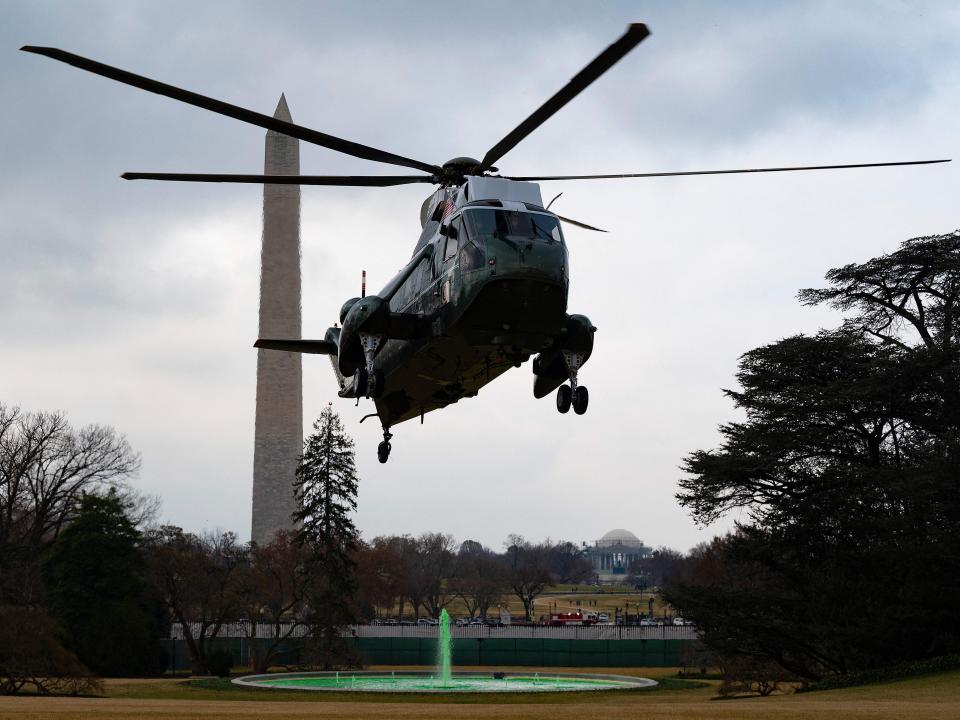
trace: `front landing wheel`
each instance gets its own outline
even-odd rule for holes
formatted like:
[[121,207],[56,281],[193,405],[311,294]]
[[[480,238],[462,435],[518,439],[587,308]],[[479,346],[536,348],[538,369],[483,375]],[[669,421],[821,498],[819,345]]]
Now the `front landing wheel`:
[[587,388],[584,386],[578,386],[573,394],[572,403],[574,412],[579,415],[583,415],[587,409],[589,401],[589,394]]
[[572,397],[572,388],[568,385],[564,384],[559,387],[558,390],[556,399],[557,409],[560,413],[567,413],[571,407]]
[[381,464],[386,463],[389,457],[391,449],[391,445],[388,441],[383,441],[378,445],[377,456],[378,454],[378,459]]

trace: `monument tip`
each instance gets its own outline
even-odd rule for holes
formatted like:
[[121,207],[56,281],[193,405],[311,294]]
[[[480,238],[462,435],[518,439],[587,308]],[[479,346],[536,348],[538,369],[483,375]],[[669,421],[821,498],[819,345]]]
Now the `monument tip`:
[[281,93],[274,115],[274,118],[282,120],[286,122],[292,122],[292,118],[285,98],[285,94]]

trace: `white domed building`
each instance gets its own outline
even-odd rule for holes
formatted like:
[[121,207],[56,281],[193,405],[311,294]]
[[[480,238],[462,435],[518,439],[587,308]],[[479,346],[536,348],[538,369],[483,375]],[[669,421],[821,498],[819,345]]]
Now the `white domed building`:
[[625,529],[618,528],[610,531],[604,535],[591,546],[583,544],[583,554],[591,563],[599,582],[612,582],[623,581],[633,561],[650,555],[652,550],[631,532]]

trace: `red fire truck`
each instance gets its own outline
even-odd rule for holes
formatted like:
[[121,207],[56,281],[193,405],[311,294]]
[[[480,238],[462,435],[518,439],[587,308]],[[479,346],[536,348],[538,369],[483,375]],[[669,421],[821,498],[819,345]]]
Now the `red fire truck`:
[[549,617],[547,625],[554,626],[573,626],[592,625],[596,624],[597,620],[596,614],[590,613],[584,615],[581,611],[567,613],[552,613]]

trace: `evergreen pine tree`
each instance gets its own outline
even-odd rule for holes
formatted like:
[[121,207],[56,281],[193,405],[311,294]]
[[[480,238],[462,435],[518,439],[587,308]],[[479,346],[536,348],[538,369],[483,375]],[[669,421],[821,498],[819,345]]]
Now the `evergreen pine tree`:
[[299,539],[308,549],[309,565],[306,569],[312,577],[310,595],[312,635],[319,648],[320,662],[327,668],[347,660],[348,653],[340,638],[339,628],[355,621],[355,597],[357,589],[355,554],[358,544],[358,535],[350,514],[356,507],[358,480],[354,458],[354,442],[346,433],[337,413],[329,405],[313,425],[314,431],[305,441],[294,484],[298,505],[294,520],[300,524]]
[[93,671],[106,676],[122,676],[152,674],[162,667],[156,603],[152,601],[144,580],[145,563],[140,547],[141,535],[127,515],[122,500],[112,491],[106,496],[86,495],[81,500],[77,518],[58,538],[49,550],[44,563],[47,609],[60,625],[65,646]]

